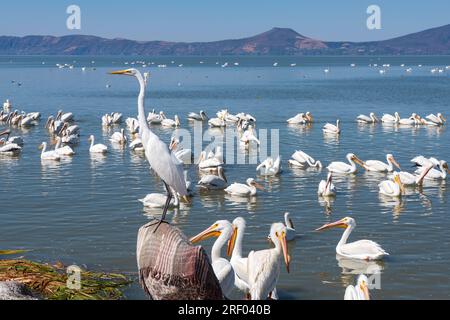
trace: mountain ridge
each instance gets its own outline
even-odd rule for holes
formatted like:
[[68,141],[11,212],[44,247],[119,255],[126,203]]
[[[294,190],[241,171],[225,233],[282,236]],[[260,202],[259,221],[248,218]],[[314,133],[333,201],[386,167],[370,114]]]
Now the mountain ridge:
[[0,55],[120,55],[124,56],[139,55],[164,56],[168,55],[177,56],[209,56],[236,55],[382,55],[399,55],[403,54],[414,55],[450,55],[450,24],[446,25],[386,40],[362,42],[340,41],[324,41],[305,36],[290,28],[275,27],[265,32],[256,35],[243,38],[222,40],[207,42],[175,42],[159,40],[149,41],[138,41],[121,38],[109,39],[91,35],[67,35],[63,36],[37,35],[32,35],[20,37],[12,36],[0,36]]

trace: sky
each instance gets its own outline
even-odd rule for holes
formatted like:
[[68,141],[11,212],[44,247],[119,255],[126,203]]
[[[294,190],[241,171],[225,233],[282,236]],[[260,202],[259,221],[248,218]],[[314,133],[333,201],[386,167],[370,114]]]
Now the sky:
[[[57,36],[75,34],[94,35],[109,38],[124,38],[143,41],[150,40],[182,41],[187,42],[232,39],[250,36],[266,31],[274,27],[282,27],[291,28],[306,36],[327,41],[364,41],[383,40],[443,25],[450,24],[450,0],[440,0],[415,1],[407,0],[237,0],[220,1],[216,0],[141,0],[114,1],[84,0],[47,0],[33,1],[16,0],[0,2],[0,35],[20,36],[29,35],[53,35]],[[68,30],[66,24],[68,16],[66,12],[67,7],[74,4],[81,8],[81,30]],[[381,10],[381,30],[369,30],[366,26],[368,5],[378,5]]]

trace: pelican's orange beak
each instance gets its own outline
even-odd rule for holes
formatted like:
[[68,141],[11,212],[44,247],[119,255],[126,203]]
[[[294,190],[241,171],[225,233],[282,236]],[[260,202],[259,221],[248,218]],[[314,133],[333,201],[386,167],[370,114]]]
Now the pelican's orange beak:
[[238,227],[233,226],[233,232],[231,237],[228,243],[227,252],[227,256],[231,256],[234,249],[237,236]]
[[395,182],[399,185],[401,193],[404,194],[405,192],[404,186],[399,175],[398,175],[394,177],[394,182]]
[[262,191],[265,191],[265,188],[261,185],[259,183],[255,182],[254,185],[256,188]]
[[290,273],[290,259],[291,259],[288,253],[286,237],[286,234],[284,230],[278,237],[279,240],[281,244],[282,249],[285,262],[286,266],[287,272]]
[[391,162],[400,170],[401,170],[401,168],[398,162],[392,157],[391,159],[390,157]]
[[339,220],[341,221],[333,222],[335,223],[326,224],[323,226],[317,229],[316,230],[316,231],[320,231],[327,230],[333,228],[341,228],[346,229],[348,227],[347,222],[346,224],[344,220]]
[[197,235],[191,238],[190,241],[191,243],[195,244],[204,240],[214,237],[219,237],[221,234],[221,232],[216,229],[220,226],[217,224],[215,224],[213,225],[204,231]]
[[365,168],[365,164],[362,160],[355,156],[354,158],[353,156],[353,160],[362,167]]

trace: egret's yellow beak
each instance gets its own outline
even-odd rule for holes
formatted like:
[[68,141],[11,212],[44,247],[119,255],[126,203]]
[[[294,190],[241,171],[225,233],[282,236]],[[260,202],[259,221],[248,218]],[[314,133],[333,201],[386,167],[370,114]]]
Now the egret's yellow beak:
[[122,70],[110,72],[109,74],[114,75],[132,75],[131,71],[127,69],[128,70]]
[[221,234],[221,232],[216,230],[219,226],[218,224],[214,224],[214,225],[210,227],[204,231],[197,235],[191,238],[190,241],[191,243],[195,244],[204,240],[208,239],[212,237],[219,237]]

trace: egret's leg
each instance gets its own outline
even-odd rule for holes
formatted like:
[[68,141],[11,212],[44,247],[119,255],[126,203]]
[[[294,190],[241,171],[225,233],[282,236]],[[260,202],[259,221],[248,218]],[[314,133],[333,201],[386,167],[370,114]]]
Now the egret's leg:
[[171,201],[173,197],[172,191],[171,191],[169,186],[164,182],[165,187],[167,191],[167,197],[166,201],[161,218],[161,219],[154,231],[154,233],[155,233],[163,222],[165,222],[165,218]]

